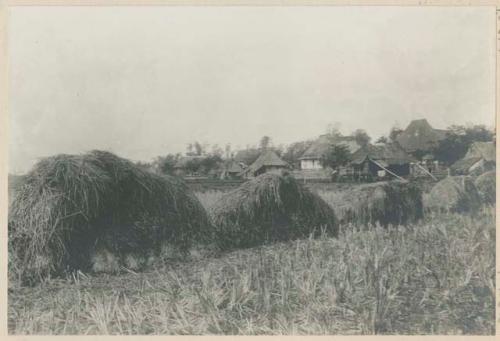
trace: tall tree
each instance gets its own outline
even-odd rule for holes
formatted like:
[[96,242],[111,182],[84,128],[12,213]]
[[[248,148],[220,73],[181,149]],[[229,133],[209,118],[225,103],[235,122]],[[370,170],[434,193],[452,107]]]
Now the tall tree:
[[365,130],[361,129],[356,129],[352,134],[356,141],[360,146],[366,146],[371,141],[371,137],[369,136]]
[[393,142],[395,142],[397,138],[403,131],[403,130],[395,126],[393,127],[392,127],[389,133],[389,139]]
[[269,136],[263,136],[260,141],[259,147],[261,151],[263,151],[267,150],[270,145],[271,139]]
[[300,165],[299,164],[299,159],[310,146],[312,145],[313,141],[310,140],[306,141],[294,142],[287,147],[285,151],[282,155],[283,160],[284,160],[290,164],[296,166]]
[[195,155],[199,156],[203,154],[204,153],[204,149],[202,145],[198,142],[196,142],[198,141],[194,142],[193,146],[194,146]]
[[454,125],[448,128],[448,132],[445,138],[439,142],[435,148],[432,151],[436,158],[436,159],[441,161],[448,165],[450,165],[464,157],[472,143],[477,142],[488,142],[493,141],[494,133],[488,129],[483,125],[464,126],[458,125]]
[[169,154],[165,156],[161,156],[157,157],[153,163],[154,164],[154,168],[161,174],[173,174],[174,172],[174,168],[180,157],[180,155],[178,154]]
[[322,156],[320,160],[321,164],[325,167],[330,167],[334,169],[345,165],[351,160],[351,156],[349,150],[346,145],[331,144],[326,152]]

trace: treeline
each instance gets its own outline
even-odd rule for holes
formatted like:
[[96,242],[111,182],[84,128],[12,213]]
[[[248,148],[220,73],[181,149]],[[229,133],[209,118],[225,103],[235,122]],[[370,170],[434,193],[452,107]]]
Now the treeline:
[[[232,161],[249,165],[253,163],[265,150],[272,150],[285,161],[295,168],[299,168],[300,158],[309,147],[313,144],[315,140],[307,140],[295,142],[288,145],[274,145],[270,136],[263,136],[256,145],[250,145],[243,149],[233,150],[230,142],[223,147],[216,145],[202,144],[197,141],[188,144],[184,156],[180,153],[159,156],[149,163],[143,162],[137,163],[142,167],[164,174],[175,174],[176,165],[181,164],[186,173],[197,174],[206,176],[214,175],[223,168],[225,162]],[[429,151],[417,151],[415,154],[418,159],[431,152],[437,160],[449,166],[458,160],[464,157],[472,143],[493,141],[495,137],[494,132],[483,125],[453,125],[448,128],[447,136]],[[334,168],[347,164],[350,160],[350,154],[345,146],[332,144],[330,149],[325,152],[321,159],[322,165]],[[394,125],[386,135],[380,137],[374,142],[378,144],[395,143],[403,130]],[[370,143],[372,139],[363,129],[357,129],[349,135],[354,137],[357,143],[362,146]],[[334,137],[342,135],[337,127],[329,126],[326,133]]]

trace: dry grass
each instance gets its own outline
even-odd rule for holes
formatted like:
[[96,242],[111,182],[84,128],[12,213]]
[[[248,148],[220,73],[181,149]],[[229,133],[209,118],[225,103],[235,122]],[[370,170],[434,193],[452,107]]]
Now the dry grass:
[[491,171],[485,173],[481,175],[475,179],[474,183],[482,200],[486,204],[495,204],[496,198],[496,171]]
[[211,209],[216,202],[222,198],[228,191],[216,190],[207,190],[209,191],[199,192],[195,192],[195,194],[198,199],[205,208],[207,211]]
[[225,194],[212,206],[209,212],[215,230],[214,239],[218,246],[224,250],[238,248],[255,246],[275,242],[307,237],[311,233],[319,234],[323,229],[327,233],[334,236],[338,235],[338,223],[332,208],[317,195],[297,182],[294,177],[286,172],[282,174],[264,174],[246,182],[236,189]]
[[481,204],[481,198],[479,194],[472,178],[465,176],[449,176],[436,184],[429,193],[424,196],[424,206],[426,211],[475,212]]
[[186,250],[194,240],[199,241],[205,235],[210,226],[207,214],[202,206],[186,185],[176,178],[152,174],[138,167],[131,162],[108,152],[93,151],[82,155],[58,155],[40,160],[25,177],[16,192],[9,213],[9,244],[11,272],[16,274],[22,281],[36,282],[54,275],[59,275],[69,270],[88,270],[91,266],[92,255],[96,252],[110,252],[122,261],[141,253],[141,259],[146,259],[149,252],[158,253],[165,242]]
[[422,192],[419,187],[413,184],[392,181],[390,182],[384,182],[365,184],[355,184],[334,190],[324,190],[318,189],[317,192],[333,209],[340,222],[344,225],[351,224],[358,225],[379,224],[386,226],[390,224],[395,225],[413,223],[417,221],[423,217]]
[[9,290],[8,324],[10,333],[15,334],[474,334],[494,334],[495,270],[495,229],[494,208],[488,208],[475,217],[456,214],[435,215],[416,225],[387,229],[377,228],[366,231],[347,231],[335,239],[326,236],[237,251],[213,259],[188,259],[183,262],[159,264],[144,273],[129,273],[118,276],[103,275],[96,277],[81,274],[73,278],[52,280],[32,288],[12,286]]

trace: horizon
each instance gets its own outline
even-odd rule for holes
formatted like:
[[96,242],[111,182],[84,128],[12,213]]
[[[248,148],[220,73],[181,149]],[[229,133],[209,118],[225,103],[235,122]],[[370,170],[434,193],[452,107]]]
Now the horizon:
[[[325,126],[325,131],[311,138],[307,138],[303,140],[299,140],[286,144],[280,143],[276,143],[270,135],[270,147],[275,148],[283,146],[284,148],[283,152],[285,152],[287,147],[296,142],[311,140],[317,140],[320,136],[328,134]],[[173,155],[180,154],[181,158],[188,156],[187,145],[183,151],[177,152],[167,152],[164,154],[157,155],[149,159],[129,159],[134,162],[143,162],[150,163],[154,161],[157,157],[164,156],[171,154]],[[232,159],[237,152],[243,150],[250,148],[259,148],[259,139],[263,137],[262,135],[256,142],[237,149],[231,149]],[[400,128],[404,131],[411,122],[424,119],[435,129],[449,130],[447,129],[455,124],[445,127],[436,127],[430,122],[428,118],[422,117],[424,118],[417,118],[410,121],[407,125]],[[495,131],[495,127],[491,127],[481,124],[476,124],[472,122],[468,122],[462,126],[480,125],[484,126],[489,130]],[[202,143],[199,141],[194,140],[191,142],[200,142],[201,145],[206,145],[209,147],[217,145],[222,149],[224,148],[225,144],[220,144]],[[29,169],[24,172],[11,172],[10,169],[8,175],[25,175],[29,170]],[[370,136],[371,139],[370,144],[375,144],[375,141],[380,137],[389,135],[385,134],[376,137]],[[346,133],[339,129],[342,136],[350,136],[352,132]],[[204,149],[202,154],[199,156],[211,154],[209,150]],[[37,161],[46,157],[55,155],[60,153],[53,154],[39,157]],[[74,154],[81,154],[92,151],[90,150],[84,150]],[[223,154],[223,160],[227,159]],[[367,131],[362,128],[358,128],[361,129]],[[117,155],[121,157],[118,153]]]
[[365,129],[374,141],[396,125],[404,130],[412,120],[424,118],[436,129],[446,129],[451,125],[479,124],[491,129],[495,123],[495,11],[489,8],[418,8],[394,7],[388,8],[352,7],[303,8],[285,7],[152,8],[28,7],[11,9],[8,26],[9,41],[10,109],[9,174],[23,174],[40,158],[61,153],[76,154],[95,149],[107,150],[132,160],[149,162],[157,156],[186,152],[187,143],[196,141],[223,147],[229,142],[234,150],[257,145],[262,136],[269,136],[275,146],[316,138],[326,132],[328,125],[340,124],[340,131],[347,136],[357,129]]

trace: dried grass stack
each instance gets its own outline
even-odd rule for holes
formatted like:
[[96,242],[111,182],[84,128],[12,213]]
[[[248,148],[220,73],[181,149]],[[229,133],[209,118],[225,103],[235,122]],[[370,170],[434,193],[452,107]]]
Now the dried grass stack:
[[425,198],[425,208],[429,211],[452,212],[469,212],[477,210],[482,201],[471,177],[463,176],[449,176],[436,184]]
[[143,259],[161,249],[166,242],[185,250],[194,239],[202,239],[207,236],[206,230],[210,225],[207,214],[199,202],[183,183],[175,178],[155,175],[139,168],[129,161],[107,152],[93,151],[83,155],[59,155],[41,160],[25,177],[14,198],[9,217],[9,243],[13,266],[23,282],[32,282],[73,269],[90,269],[101,254],[111,253],[117,264],[124,264],[131,255],[141,255]]
[[479,194],[482,198],[482,202],[488,204],[495,204],[496,200],[496,171],[491,171],[483,174],[476,178],[474,182]]
[[329,203],[333,208],[342,225],[343,224],[368,225],[378,223],[383,226],[394,225],[402,225],[420,220],[423,216],[422,191],[420,187],[415,184],[397,181],[366,184],[354,186],[345,190],[334,193],[330,197]]
[[223,249],[254,246],[264,243],[294,239],[309,236],[312,232],[320,233],[324,231],[331,235],[336,236],[338,232],[337,220],[333,211],[320,197],[298,183],[292,176],[285,172],[280,175],[276,174],[265,174],[245,183],[238,188],[224,195],[211,209],[211,217],[216,230],[215,240]]

